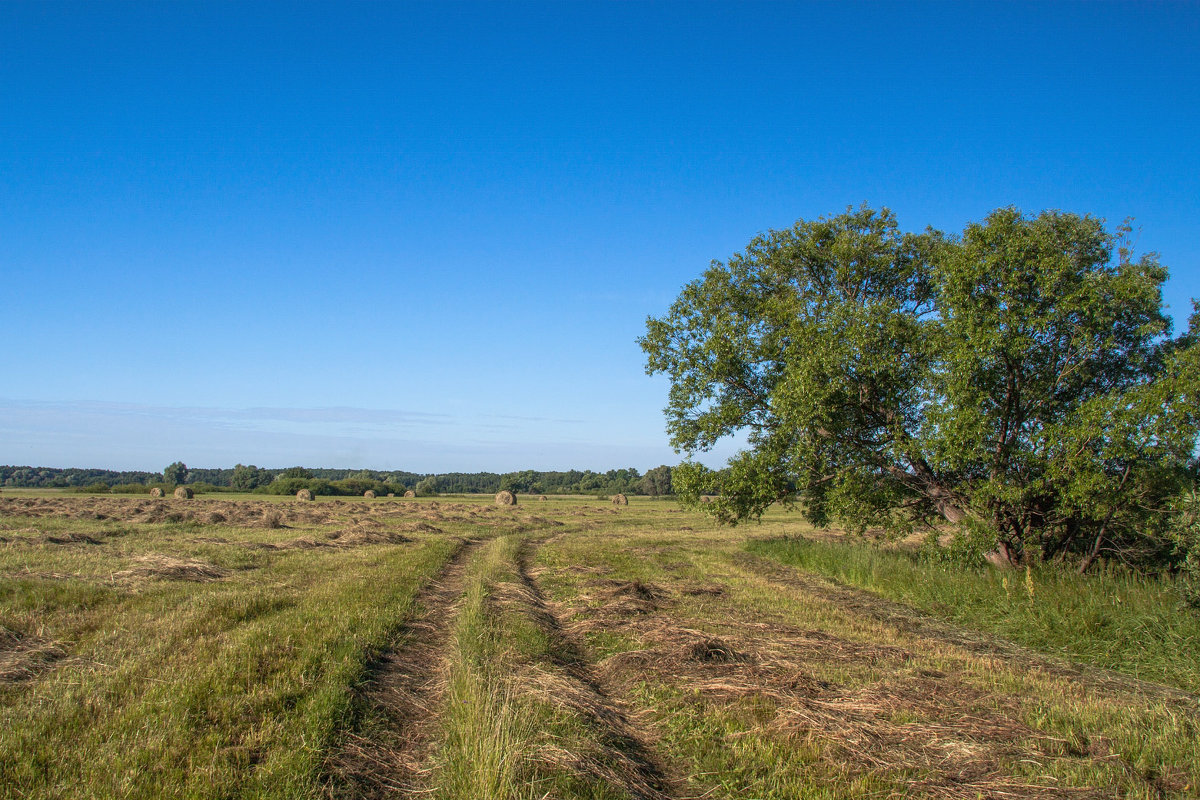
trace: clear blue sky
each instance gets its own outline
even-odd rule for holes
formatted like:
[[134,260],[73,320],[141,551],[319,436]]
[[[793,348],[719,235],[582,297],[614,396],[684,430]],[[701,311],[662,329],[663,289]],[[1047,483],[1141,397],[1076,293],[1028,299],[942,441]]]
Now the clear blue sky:
[[904,228],[956,231],[998,207],[1059,208],[1118,221],[1134,216],[1140,250],[1156,250],[1172,272],[1166,299],[1181,323],[1200,284],[1200,4],[600,3],[9,3],[0,12],[0,463],[157,469],[178,458],[197,468],[246,463],[440,471],[647,467],[677,462],[664,433],[665,380],[645,376],[636,337],[713,258],[724,260],[758,232],[862,204],[892,207]]

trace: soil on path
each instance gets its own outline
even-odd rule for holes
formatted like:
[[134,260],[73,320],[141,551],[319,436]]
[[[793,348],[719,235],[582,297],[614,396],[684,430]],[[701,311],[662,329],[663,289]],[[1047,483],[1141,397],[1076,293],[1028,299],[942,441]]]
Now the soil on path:
[[416,598],[418,614],[397,633],[397,645],[369,665],[370,678],[361,691],[360,701],[366,710],[360,717],[360,726],[343,734],[343,739],[329,759],[329,797],[374,799],[425,795],[425,767],[433,747],[445,676],[446,652],[459,601],[464,591],[466,568],[472,554],[478,549],[481,539],[463,540],[437,579],[424,588]]

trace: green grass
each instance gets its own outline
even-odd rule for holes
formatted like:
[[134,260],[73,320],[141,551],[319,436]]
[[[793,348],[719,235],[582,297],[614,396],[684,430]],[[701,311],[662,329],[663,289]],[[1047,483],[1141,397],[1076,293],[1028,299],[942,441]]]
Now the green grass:
[[[31,534],[0,549],[0,626],[23,640],[51,643],[65,655],[48,670],[31,680],[0,683],[0,797],[222,797],[289,798],[321,796],[320,768],[327,744],[347,714],[366,661],[387,642],[395,627],[411,613],[414,591],[436,573],[453,549],[448,538],[431,538],[407,545],[279,552],[268,555],[230,543],[198,541],[204,526],[153,525],[93,544],[38,544]],[[232,570],[227,579],[211,583],[158,579],[113,580],[109,577],[144,552],[163,552],[179,557],[200,557]],[[11,526],[45,532],[67,527],[100,535],[112,525],[52,519],[8,520]],[[246,530],[245,539],[276,537],[280,532]]]
[[570,656],[567,644],[543,624],[515,566],[524,537],[514,535],[492,540],[474,562],[454,631],[447,692],[444,700],[443,737],[432,782],[434,797],[452,800],[483,797],[492,800],[534,800],[551,797],[567,800],[622,800],[631,796],[611,776],[620,773],[619,761],[604,747],[603,734],[582,705],[565,702],[576,688],[561,666]]
[[[960,767],[986,766],[991,789],[1007,784],[1133,798],[1189,798],[1200,781],[1200,734],[1196,705],[1113,678],[1102,682],[1037,667],[1043,660],[976,652],[870,611],[891,607],[880,595],[1055,653],[1183,687],[1195,686],[1195,619],[1179,614],[1169,586],[1114,573],[1084,578],[1034,570],[1032,602],[1022,573],[956,573],[906,556],[833,542],[801,542],[793,537],[807,528],[773,509],[759,526],[720,530],[700,515],[637,499],[617,511],[605,502],[558,499],[498,511],[484,498],[466,503],[329,503],[329,521],[276,528],[185,522],[139,523],[54,516],[0,518],[0,669],[10,662],[12,641],[44,647],[49,663],[29,679],[0,681],[0,797],[320,798],[328,795],[328,759],[361,714],[362,686],[374,655],[410,640],[397,634],[414,615],[418,590],[441,571],[463,536],[484,540],[466,560],[461,600],[437,613],[449,634],[431,663],[444,669],[445,686],[422,733],[432,748],[424,794],[439,800],[624,800],[651,775],[614,713],[619,709],[682,796],[764,799],[920,796],[925,780],[970,797],[977,789],[954,783]],[[225,578],[205,583],[122,574],[149,553],[201,561],[225,571]],[[311,549],[263,547],[373,528],[359,524],[373,512],[377,525],[408,532],[411,542]],[[687,648],[699,637],[717,637],[748,658],[723,664],[698,663]],[[820,579],[777,581],[782,569],[763,556],[873,591],[832,590]],[[655,589],[654,608],[622,612],[631,581]],[[920,748],[932,738],[953,746],[932,755]],[[853,607],[830,600],[848,593],[857,599]],[[327,505],[280,505],[286,511]],[[1084,632],[1062,630],[1073,619]]]
[[952,567],[924,562],[916,553],[881,549],[867,543],[792,537],[752,540],[745,546],[749,552],[860,587],[974,629],[995,633],[1015,642],[1044,652],[1200,693],[1200,614],[1183,607],[1171,580],[1141,576],[1125,570],[1109,569],[1082,576],[1049,565],[1028,572]]

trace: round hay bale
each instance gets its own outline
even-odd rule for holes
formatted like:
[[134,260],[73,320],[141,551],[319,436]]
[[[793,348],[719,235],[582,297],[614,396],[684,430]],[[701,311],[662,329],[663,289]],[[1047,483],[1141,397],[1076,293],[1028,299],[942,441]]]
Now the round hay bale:
[[183,486],[178,486],[174,491],[173,496],[177,499],[189,499],[193,498],[194,494],[191,488]]
[[376,497],[376,493],[372,490],[366,490],[363,495],[366,499],[373,499]]
[[404,494],[405,499],[406,498],[415,498],[415,492],[412,490],[407,490]]
[[150,489],[149,495],[153,497],[160,498],[164,496],[164,493],[162,489],[158,487],[154,487]]
[[395,493],[393,493],[389,492],[387,495],[388,498],[393,498],[396,496]]
[[627,497],[623,494],[617,494],[611,497],[613,505],[628,505],[628,501]]
[[295,496],[297,500],[306,501],[311,501],[314,499],[311,491],[307,489],[302,489],[297,492]]
[[513,506],[517,505],[517,499],[515,494],[506,490],[502,490],[495,495],[495,501],[496,505]]
[[549,499],[544,495],[540,495],[538,498],[539,501],[546,501]]

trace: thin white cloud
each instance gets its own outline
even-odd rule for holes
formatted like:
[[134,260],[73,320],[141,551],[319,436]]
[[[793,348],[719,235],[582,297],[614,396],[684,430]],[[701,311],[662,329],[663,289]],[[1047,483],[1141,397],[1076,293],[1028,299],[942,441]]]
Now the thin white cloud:
[[415,472],[506,471],[521,469],[608,469],[631,465],[643,470],[661,463],[678,463],[679,457],[664,443],[661,447],[601,431],[585,432],[582,421],[481,415],[459,418],[443,413],[345,407],[317,408],[254,408],[176,407],[133,403],[18,400],[0,398],[0,463],[156,470],[177,459],[198,467],[222,467],[241,462],[276,468],[293,465],[411,470]]

